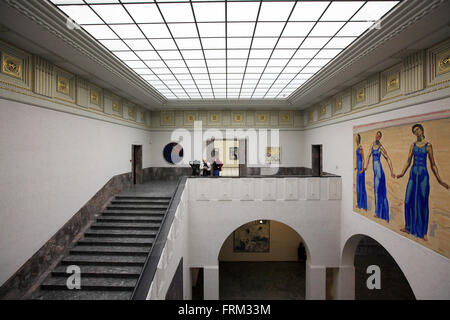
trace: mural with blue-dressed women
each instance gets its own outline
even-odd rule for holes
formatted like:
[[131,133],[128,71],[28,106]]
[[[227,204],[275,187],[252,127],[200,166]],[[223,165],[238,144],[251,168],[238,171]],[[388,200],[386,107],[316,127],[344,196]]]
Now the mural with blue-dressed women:
[[450,110],[446,111],[354,127],[354,211],[449,258],[450,256],[450,188],[448,184],[450,180]]

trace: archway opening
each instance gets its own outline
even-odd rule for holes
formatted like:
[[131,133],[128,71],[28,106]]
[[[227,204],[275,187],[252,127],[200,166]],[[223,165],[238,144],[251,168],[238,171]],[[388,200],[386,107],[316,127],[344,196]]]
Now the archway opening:
[[305,300],[305,266],[306,260],[309,255],[306,244],[297,232],[286,224],[272,220],[256,220],[240,226],[229,235],[222,245],[219,256],[219,299],[224,300]]
[[378,242],[372,238],[364,235],[357,235],[347,243],[353,242],[355,247],[353,256],[355,269],[355,300],[415,300],[415,296],[403,272],[394,259],[384,247]]

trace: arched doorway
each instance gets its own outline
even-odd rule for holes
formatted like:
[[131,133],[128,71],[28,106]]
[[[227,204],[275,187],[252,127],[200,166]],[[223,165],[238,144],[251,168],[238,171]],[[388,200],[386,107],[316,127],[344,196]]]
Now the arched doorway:
[[223,243],[219,256],[219,299],[224,300],[263,300],[268,299],[275,300],[279,299],[286,300],[305,300],[305,263],[308,256],[308,250],[303,240],[297,232],[286,224],[273,220],[255,220],[241,226],[232,232]]
[[[344,265],[354,265],[355,271],[354,282],[355,280],[354,293],[355,300],[415,300],[415,296],[403,272],[394,259],[384,247],[374,239],[368,236],[359,234],[355,235],[348,239],[344,248],[342,256],[342,261]],[[375,277],[378,272],[373,270],[379,268],[379,288],[373,288],[376,281]]]

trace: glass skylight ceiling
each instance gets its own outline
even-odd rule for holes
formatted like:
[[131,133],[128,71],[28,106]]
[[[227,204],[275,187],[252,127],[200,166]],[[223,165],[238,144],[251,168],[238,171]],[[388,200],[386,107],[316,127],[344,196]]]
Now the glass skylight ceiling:
[[186,1],[162,0],[156,1],[127,0],[49,0],[168,99],[285,99],[310,78],[401,1],[255,1],[216,1],[204,0]]

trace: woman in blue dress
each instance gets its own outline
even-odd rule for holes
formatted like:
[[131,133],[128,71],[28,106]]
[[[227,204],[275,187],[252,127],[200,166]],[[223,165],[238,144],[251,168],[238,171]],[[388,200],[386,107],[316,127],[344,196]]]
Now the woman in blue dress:
[[357,165],[356,163],[355,171],[357,171],[356,184],[356,196],[357,200],[356,207],[367,211],[367,197],[365,185],[364,159],[364,154],[363,149],[361,145],[361,138],[360,134],[357,134],[356,139],[357,148],[356,153]]
[[367,163],[365,169],[367,171],[369,163],[371,157],[373,156],[374,185],[375,209],[376,215],[375,213],[374,217],[382,219],[389,222],[389,206],[386,193],[386,180],[381,161],[381,155],[385,158],[389,166],[392,178],[395,178],[393,171],[392,163],[385,148],[383,146],[380,141],[382,137],[381,131],[377,131],[375,138],[375,141],[372,145],[370,152],[367,159]]
[[440,177],[438,171],[434,158],[432,145],[425,140],[424,129],[421,124],[415,124],[412,129],[413,134],[417,137],[416,142],[411,145],[407,161],[401,174],[397,175],[397,178],[402,178],[410,166],[413,158],[413,165],[410,171],[410,175],[406,190],[404,210],[405,212],[405,226],[400,230],[427,241],[427,237],[429,213],[429,191],[430,193],[429,177],[427,169],[427,155],[430,161],[431,168],[437,180],[444,188],[449,189],[449,185],[444,182]]

